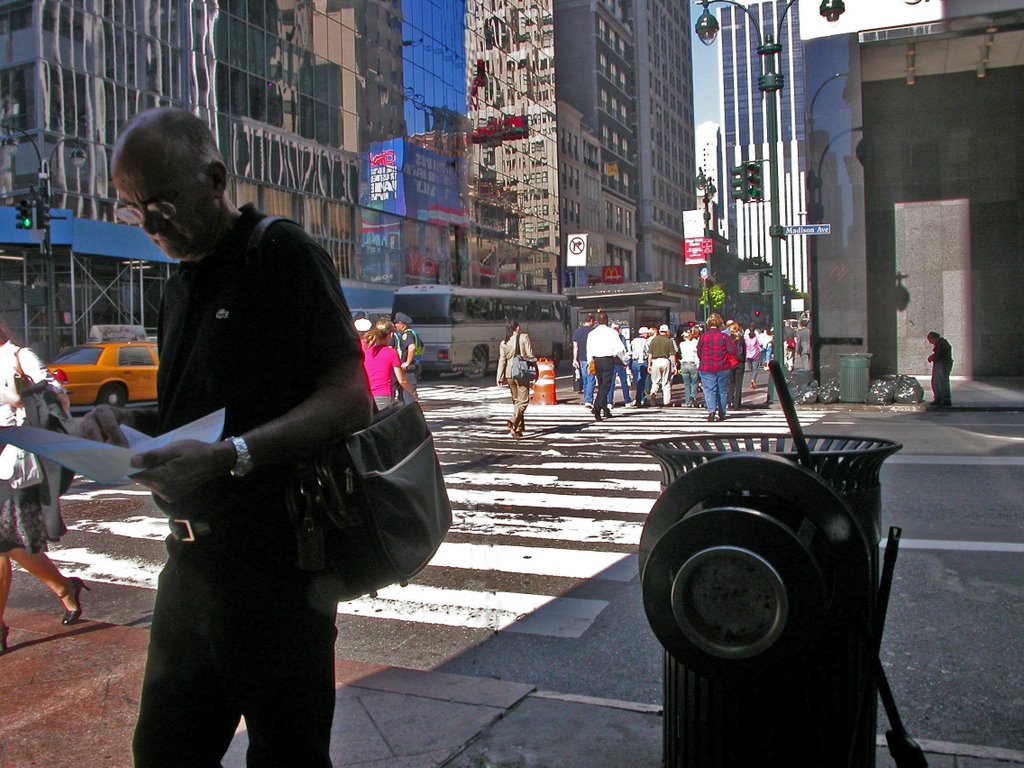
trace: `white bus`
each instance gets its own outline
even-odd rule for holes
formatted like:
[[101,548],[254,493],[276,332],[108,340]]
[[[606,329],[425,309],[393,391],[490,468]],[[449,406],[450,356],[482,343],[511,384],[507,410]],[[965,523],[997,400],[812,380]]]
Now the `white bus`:
[[568,349],[567,302],[565,296],[536,292],[475,288],[446,285],[413,285],[399,288],[394,295],[392,313],[403,312],[413,319],[412,326],[419,334],[424,347],[422,368],[425,373],[464,372],[472,376],[480,376],[496,368],[499,345],[504,337],[506,319],[518,319],[523,330],[530,335],[534,355],[557,361],[565,356]]

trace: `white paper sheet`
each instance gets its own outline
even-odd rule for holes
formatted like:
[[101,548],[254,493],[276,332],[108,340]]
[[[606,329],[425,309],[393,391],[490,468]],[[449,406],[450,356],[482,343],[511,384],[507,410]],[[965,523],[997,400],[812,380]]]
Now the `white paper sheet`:
[[134,455],[163,447],[175,441],[192,439],[210,444],[220,439],[224,426],[225,410],[221,409],[181,427],[156,437],[150,437],[134,429],[121,427],[129,443],[128,448],[111,445],[28,426],[0,428],[0,443],[9,443],[42,457],[52,460],[101,484],[124,484],[132,482],[131,476],[144,470],[131,465],[131,459]]

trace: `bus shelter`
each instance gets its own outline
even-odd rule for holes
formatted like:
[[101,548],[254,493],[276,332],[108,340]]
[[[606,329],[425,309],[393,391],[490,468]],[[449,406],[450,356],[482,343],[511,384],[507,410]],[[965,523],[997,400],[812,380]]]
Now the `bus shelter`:
[[602,310],[608,313],[610,319],[633,330],[642,326],[657,327],[665,323],[673,327],[678,323],[697,319],[695,312],[700,296],[699,287],[677,285],[661,281],[650,281],[615,284],[600,284],[566,289],[572,311],[573,327],[577,327],[587,313]]

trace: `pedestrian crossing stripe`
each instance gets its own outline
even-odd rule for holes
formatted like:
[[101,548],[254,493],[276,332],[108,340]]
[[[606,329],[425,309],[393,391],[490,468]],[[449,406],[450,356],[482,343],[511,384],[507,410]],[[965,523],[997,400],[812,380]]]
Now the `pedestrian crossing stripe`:
[[414,584],[405,587],[395,586],[381,590],[376,598],[365,598],[338,605],[339,615],[398,620],[461,627],[569,638],[580,637],[609,603],[605,601],[493,591],[452,590]]
[[480,506],[495,507],[505,506],[534,508],[540,505],[546,508],[556,508],[564,510],[590,511],[599,510],[632,514],[645,517],[650,511],[656,499],[656,494],[646,497],[624,496],[620,497],[571,495],[552,493],[542,490],[513,491],[501,488],[485,491],[448,487],[449,498],[454,505],[476,508]]
[[[528,411],[527,424],[537,440],[517,442],[508,439],[505,424],[511,410],[505,388],[490,388],[473,404],[429,409],[427,414],[443,464],[450,469],[446,481],[453,508],[452,535],[473,537],[482,542],[444,541],[426,573],[466,571],[608,582],[633,580],[638,572],[635,552],[646,516],[660,493],[660,466],[637,446],[644,440],[696,432],[788,432],[781,411],[743,411],[721,424],[708,425],[703,410],[685,409],[616,410],[614,418],[598,423],[579,405],[537,407]],[[388,587],[377,595],[338,605],[338,615],[564,637],[580,637],[608,604],[604,601],[506,591],[470,590],[415,582],[407,587]],[[123,557],[79,547],[54,547],[49,554],[64,570],[87,580],[155,589],[162,563]],[[82,520],[71,525],[72,530],[159,542],[168,535],[165,518],[141,515],[121,520]],[[497,435],[503,439],[502,463],[470,470],[452,460],[473,437],[492,441]],[[105,488],[80,481],[63,500],[67,503],[149,496],[148,491],[135,488]],[[592,425],[623,447],[615,456],[589,449],[595,443]],[[455,387],[446,393],[433,387],[420,390],[437,400],[465,398],[465,388]],[[800,414],[802,423],[812,423],[826,414],[819,411]],[[551,457],[537,464],[524,464],[520,454]],[[596,470],[602,474],[589,479],[576,474]],[[488,543],[495,536],[512,543]],[[609,513],[608,517],[596,517],[595,510]],[[530,546],[531,541],[555,546]]]
[[[453,589],[411,583],[407,587],[393,586],[382,590],[375,596],[338,604],[337,613],[341,615],[565,637],[579,637],[607,605],[606,601],[498,591]],[[544,548],[455,544],[444,542],[432,567],[449,567],[621,581],[630,581],[637,573],[636,555]],[[135,558],[122,558],[79,547],[50,550],[51,559],[60,564],[62,570],[91,582],[109,583],[155,590],[162,564],[145,562]],[[108,524],[93,521],[82,529],[98,531]]]
[[[602,490],[613,493],[619,491],[642,492],[656,494],[660,492],[659,480],[637,480],[618,477],[590,481],[561,479],[556,475],[546,475],[522,473],[491,474],[482,472],[461,471],[445,474],[445,481],[447,485],[459,484],[464,485],[480,485],[492,488],[496,486],[514,486],[538,488],[552,487],[556,484],[561,489],[586,490]],[[657,466],[653,461],[645,468],[649,471],[657,471]],[[622,471],[616,466],[613,471]]]
[[638,546],[644,519],[632,520],[602,519],[590,517],[563,516],[526,519],[519,513],[495,512],[456,508],[453,512],[452,532],[466,534],[499,535],[512,537],[569,542]]

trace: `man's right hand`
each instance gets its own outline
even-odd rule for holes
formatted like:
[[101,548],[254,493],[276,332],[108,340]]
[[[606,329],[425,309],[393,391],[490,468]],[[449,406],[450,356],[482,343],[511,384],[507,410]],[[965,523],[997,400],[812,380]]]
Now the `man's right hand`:
[[89,412],[83,417],[80,423],[80,436],[87,439],[123,447],[127,447],[128,443],[120,427],[127,421],[127,411],[121,408],[117,408],[101,404]]
[[576,369],[580,368],[580,364],[578,360],[573,360],[573,365],[574,369]]

